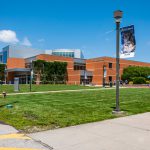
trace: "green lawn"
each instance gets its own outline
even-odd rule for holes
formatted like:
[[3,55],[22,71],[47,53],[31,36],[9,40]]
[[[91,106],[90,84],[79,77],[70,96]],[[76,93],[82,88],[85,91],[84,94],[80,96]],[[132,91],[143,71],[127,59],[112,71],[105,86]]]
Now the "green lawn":
[[[0,101],[0,120],[5,122],[21,130],[29,132],[48,129],[63,127],[80,124],[84,123],[91,122],[99,121],[116,117],[112,113],[113,107],[115,107],[115,89],[111,89],[107,90],[105,89],[101,89],[103,90],[93,91],[72,92],[64,93],[38,94],[30,95],[24,95],[8,96],[5,100],[1,98]],[[120,100],[121,110],[125,111],[126,115],[130,115],[139,113],[148,112],[150,111],[150,89],[120,89]],[[10,103],[14,106],[11,110],[5,107],[5,105]]]
[[[62,84],[58,85],[59,84],[55,85],[53,84],[37,85],[33,84],[31,89],[33,90],[31,90],[32,92],[43,91],[49,91],[64,90],[72,90],[81,89],[96,88],[94,87],[80,86],[81,85],[77,86],[79,85],[66,85]],[[0,92],[3,93],[1,92],[6,91],[8,93],[14,93],[14,85],[0,85]],[[20,87],[20,91],[18,92],[30,92],[30,85],[29,84],[27,85],[26,84],[18,86]]]

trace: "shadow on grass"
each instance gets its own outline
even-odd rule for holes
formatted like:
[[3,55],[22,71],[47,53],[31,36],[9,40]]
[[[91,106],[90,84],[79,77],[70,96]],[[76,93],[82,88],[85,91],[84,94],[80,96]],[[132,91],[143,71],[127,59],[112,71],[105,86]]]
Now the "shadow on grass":
[[[119,109],[124,112],[128,112],[128,110],[126,109],[121,109],[123,108]],[[113,108],[111,109],[114,110],[117,108],[115,106],[113,106],[109,108]]]
[[7,105],[11,105],[17,103],[19,101],[13,101],[15,102],[8,103],[8,102],[4,104],[0,105],[0,108],[5,107]]
[[5,123],[6,122],[0,121],[0,124],[3,125],[9,125]]

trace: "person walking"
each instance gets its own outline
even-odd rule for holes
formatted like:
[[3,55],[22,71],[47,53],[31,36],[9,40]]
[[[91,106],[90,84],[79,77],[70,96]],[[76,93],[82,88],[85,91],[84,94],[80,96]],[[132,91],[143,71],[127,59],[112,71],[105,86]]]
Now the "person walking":
[[126,78],[125,82],[126,86],[128,84],[128,80]]
[[114,80],[114,87],[116,84],[116,80]]

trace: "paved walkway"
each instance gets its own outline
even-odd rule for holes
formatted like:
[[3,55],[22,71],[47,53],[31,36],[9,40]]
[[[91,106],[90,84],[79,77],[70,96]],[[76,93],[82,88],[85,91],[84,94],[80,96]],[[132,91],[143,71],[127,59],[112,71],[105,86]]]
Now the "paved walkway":
[[[7,95],[22,95],[37,94],[43,94],[46,93],[44,94],[53,93],[57,93],[72,92],[76,92],[89,91],[104,90],[108,90],[115,89],[115,87],[110,87],[112,88],[109,87],[107,88],[98,88],[84,89],[70,90],[65,90],[51,91],[45,91],[33,92],[29,92],[15,93],[7,93]],[[123,86],[121,87],[120,85],[120,89],[123,88],[143,88],[141,87],[137,87]],[[147,85],[145,88],[149,88]]]
[[88,91],[104,90],[107,89],[107,90],[114,89],[116,88],[93,88],[91,89],[84,89],[70,90],[65,90],[51,91],[44,91],[34,92],[30,92],[16,93],[9,93],[6,95],[22,95],[35,94],[43,94],[46,93],[44,94],[51,93],[58,93],[71,92],[75,92]]
[[150,148],[150,113],[144,113],[146,114],[141,114],[137,115],[114,119],[100,122],[92,123],[81,125],[70,127],[59,129],[46,131],[32,134],[29,134],[29,136],[37,140],[39,140],[45,143],[54,148],[54,150],[149,150]]
[[36,141],[27,136],[23,134],[20,134],[17,130],[12,127],[8,125],[2,124],[0,124],[0,150],[52,150],[52,148],[51,148],[45,144],[39,141]]

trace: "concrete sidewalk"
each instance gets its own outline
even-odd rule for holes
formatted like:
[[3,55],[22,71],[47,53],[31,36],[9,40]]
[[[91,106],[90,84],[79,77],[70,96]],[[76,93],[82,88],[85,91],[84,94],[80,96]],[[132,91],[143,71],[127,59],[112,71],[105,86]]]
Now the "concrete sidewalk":
[[18,133],[18,131],[14,128],[8,125],[1,123],[0,124],[0,135],[7,134]]
[[137,115],[114,119],[100,122],[92,123],[81,125],[70,127],[59,129],[46,131],[32,134],[29,134],[29,136],[37,140],[39,140],[45,143],[54,148],[54,150],[149,150],[150,148],[150,113],[144,113],[146,114],[141,114]]
[[41,142],[37,141],[34,140],[24,134],[19,133],[16,129],[8,125],[2,124],[0,122],[0,150],[52,150],[52,148],[45,144]]
[[58,90],[52,91],[45,91],[33,92],[29,92],[15,93],[9,93],[6,95],[22,95],[37,94],[41,94],[56,93],[63,93],[67,92],[65,93],[73,92],[77,92],[92,91],[103,90],[108,89],[106,90],[116,89],[112,87],[113,88],[98,88],[88,89],[84,89],[70,90],[60,90],[56,91]]

